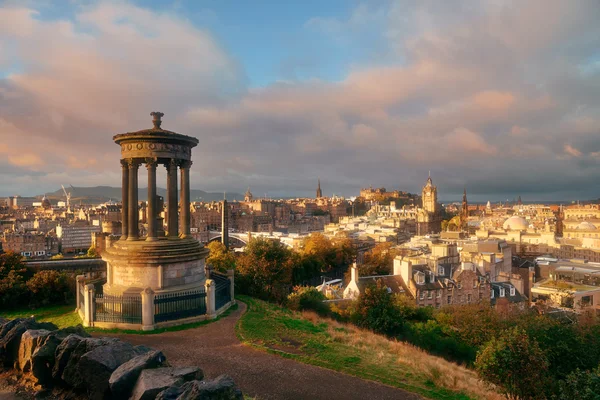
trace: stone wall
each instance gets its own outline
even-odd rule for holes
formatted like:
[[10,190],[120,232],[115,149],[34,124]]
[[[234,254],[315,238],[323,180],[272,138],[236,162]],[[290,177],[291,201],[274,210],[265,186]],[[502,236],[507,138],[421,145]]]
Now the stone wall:
[[61,329],[50,323],[40,323],[31,318],[9,320],[0,320],[0,368],[12,370],[22,383],[26,382],[37,392],[53,392],[64,398],[113,399],[176,399],[180,400],[197,399],[241,400],[243,396],[230,377],[222,375],[213,380],[205,380],[202,370],[197,367],[174,368],[170,366],[162,352],[143,346],[135,346],[115,338],[93,338],[80,326]]

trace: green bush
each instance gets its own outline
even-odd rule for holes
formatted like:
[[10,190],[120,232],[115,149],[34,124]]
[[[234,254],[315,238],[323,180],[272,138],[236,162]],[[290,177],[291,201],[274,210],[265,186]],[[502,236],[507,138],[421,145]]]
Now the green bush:
[[528,336],[526,332],[518,327],[515,327],[506,331],[497,338],[492,338],[478,353],[475,365],[477,372],[481,379],[501,390],[507,398],[520,399],[543,399],[548,398],[545,394],[549,382],[548,371],[548,360],[536,341]]
[[67,274],[52,270],[46,270],[35,273],[31,279],[26,282],[26,287],[30,292],[31,296],[29,304],[32,307],[38,307],[53,304],[68,304],[74,298],[75,283],[74,279],[68,276]]
[[565,379],[558,382],[558,394],[554,397],[558,400],[569,400],[573,399],[584,400],[600,400],[600,367],[599,367],[592,371],[582,371],[578,369],[570,373]]
[[309,310],[317,312],[319,315],[324,316],[329,315],[330,309],[328,303],[324,303],[326,297],[314,287],[295,287],[293,292],[287,298],[287,304],[288,308],[298,311]]
[[393,296],[389,294],[386,287],[378,280],[377,285],[373,285],[366,287],[359,297],[351,312],[351,320],[355,325],[369,329],[375,332],[391,336],[395,336],[401,332],[404,322],[400,313],[399,309],[395,306]]

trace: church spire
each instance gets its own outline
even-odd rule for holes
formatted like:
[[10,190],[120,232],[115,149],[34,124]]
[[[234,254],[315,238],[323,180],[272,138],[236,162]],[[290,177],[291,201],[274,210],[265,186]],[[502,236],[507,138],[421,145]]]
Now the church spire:
[[318,178],[318,186],[316,192],[316,198],[320,198],[323,197],[322,194],[322,192],[320,184],[320,178]]

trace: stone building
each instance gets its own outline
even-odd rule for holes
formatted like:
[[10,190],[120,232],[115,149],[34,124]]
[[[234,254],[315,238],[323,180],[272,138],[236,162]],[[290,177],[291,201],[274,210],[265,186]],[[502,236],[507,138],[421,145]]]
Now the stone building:
[[99,226],[91,225],[83,221],[79,221],[72,224],[67,224],[61,223],[56,228],[56,232],[57,236],[60,240],[61,252],[65,253],[86,252],[92,246],[92,234],[101,232],[102,228]]

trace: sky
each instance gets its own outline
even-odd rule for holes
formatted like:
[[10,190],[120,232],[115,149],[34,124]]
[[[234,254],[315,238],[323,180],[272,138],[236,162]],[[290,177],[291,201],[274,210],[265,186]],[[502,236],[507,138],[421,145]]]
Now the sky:
[[[162,128],[197,137],[201,144],[193,150],[192,189],[243,193],[249,185],[255,196],[314,196],[318,177],[325,195],[357,195],[360,188],[369,186],[420,192],[430,172],[441,199],[459,199],[465,186],[471,200],[579,200],[600,198],[600,5],[597,0],[444,1],[417,0],[239,1],[234,0],[150,1],[0,0],[0,195],[38,195],[64,186],[120,185],[119,148],[111,141],[114,134],[151,128],[150,111],[164,111]],[[159,186],[166,186],[165,173],[159,172]]]

